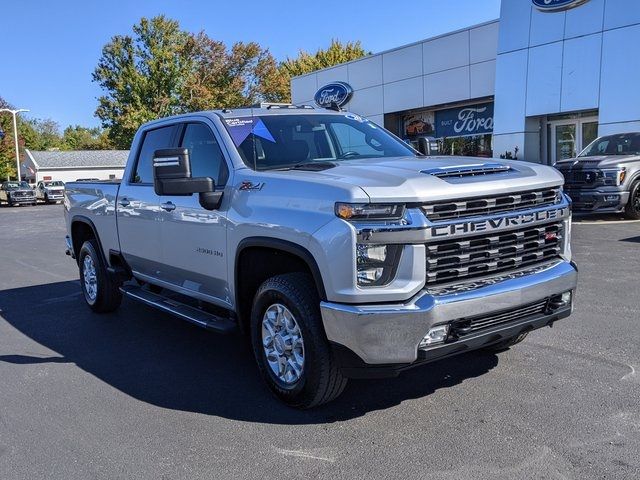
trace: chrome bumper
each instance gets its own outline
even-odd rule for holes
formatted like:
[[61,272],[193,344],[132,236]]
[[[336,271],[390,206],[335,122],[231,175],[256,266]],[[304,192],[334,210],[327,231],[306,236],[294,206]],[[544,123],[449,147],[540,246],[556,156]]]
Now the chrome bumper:
[[400,304],[353,305],[321,302],[321,310],[324,326],[328,339],[351,350],[367,364],[409,364],[418,360],[420,342],[432,326],[460,319],[478,316],[529,304],[563,292],[575,290],[577,283],[577,272],[573,264],[565,261],[558,262],[528,275],[513,278],[466,291],[436,295],[425,289],[408,302]]

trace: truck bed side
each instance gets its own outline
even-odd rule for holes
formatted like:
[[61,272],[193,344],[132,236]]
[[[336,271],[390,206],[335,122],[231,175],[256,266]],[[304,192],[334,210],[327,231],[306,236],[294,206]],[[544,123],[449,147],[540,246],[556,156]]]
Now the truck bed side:
[[92,226],[100,241],[102,250],[107,258],[109,250],[119,250],[119,244],[116,217],[116,203],[120,182],[109,181],[111,182],[70,182],[65,184],[65,219],[68,233],[73,239],[72,222],[81,221]]

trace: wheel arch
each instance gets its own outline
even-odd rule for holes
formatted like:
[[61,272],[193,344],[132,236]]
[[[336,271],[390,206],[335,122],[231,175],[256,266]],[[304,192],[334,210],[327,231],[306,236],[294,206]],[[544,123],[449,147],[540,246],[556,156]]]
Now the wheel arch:
[[[250,237],[242,240],[238,245],[235,256],[234,271],[235,305],[242,325],[247,322],[250,314],[253,296],[251,294],[255,292],[262,282],[271,276],[283,273],[298,271],[306,271],[311,275],[319,296],[321,300],[326,300],[326,293],[320,270],[315,259],[308,249],[296,243],[280,239],[265,237]],[[250,278],[242,274],[245,269],[254,270],[250,273],[258,272]],[[248,300],[247,296],[252,296]]]
[[81,215],[77,215],[72,218],[70,225],[70,233],[72,245],[76,260],[78,261],[80,249],[85,241],[91,238],[95,238],[97,242],[100,254],[105,262],[107,262],[107,258],[104,251],[96,228],[93,222],[88,217]]

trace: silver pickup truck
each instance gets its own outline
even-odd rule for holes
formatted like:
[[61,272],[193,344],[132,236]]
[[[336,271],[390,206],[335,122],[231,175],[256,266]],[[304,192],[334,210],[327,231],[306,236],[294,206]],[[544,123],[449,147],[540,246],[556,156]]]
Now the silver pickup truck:
[[64,202],[67,227],[67,253],[77,260],[85,302],[96,312],[114,311],[124,295],[217,332],[241,331],[250,337],[258,368],[268,387],[287,404],[303,409],[330,401],[341,393],[349,379],[394,376],[407,368],[477,349],[503,350],[523,339],[529,331],[546,326],[571,314],[577,274],[570,252],[571,208],[562,188],[563,178],[554,168],[522,162],[453,157],[426,157],[379,126],[355,114],[330,109],[272,106],[264,108],[212,111],[166,118],[143,125],[135,136],[122,182],[67,183]]

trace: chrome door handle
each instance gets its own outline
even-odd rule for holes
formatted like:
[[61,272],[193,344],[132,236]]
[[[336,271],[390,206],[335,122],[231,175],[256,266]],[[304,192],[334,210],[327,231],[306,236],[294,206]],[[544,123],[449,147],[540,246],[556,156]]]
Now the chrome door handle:
[[169,201],[170,202],[168,202],[161,204],[161,208],[168,212],[175,210],[176,206],[176,205]]
[[126,207],[130,205],[130,201],[126,198],[121,198],[123,199],[120,199],[119,203],[122,207]]

